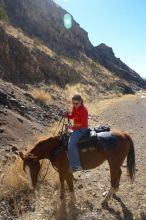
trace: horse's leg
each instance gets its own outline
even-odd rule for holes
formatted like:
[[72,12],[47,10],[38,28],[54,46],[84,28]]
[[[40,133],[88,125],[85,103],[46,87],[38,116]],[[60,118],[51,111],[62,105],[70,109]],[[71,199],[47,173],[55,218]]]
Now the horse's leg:
[[[120,178],[121,178],[122,172],[121,168],[119,169],[119,173],[117,177],[116,180],[113,180],[112,186],[114,187],[114,185],[118,192],[119,186],[120,185]],[[116,181],[114,182],[114,181]]]
[[117,169],[116,167],[116,170],[111,167],[110,166],[111,180],[111,187],[104,201],[104,203],[106,203],[112,198],[113,194],[117,192],[119,188],[119,184],[121,175],[122,173],[121,168]]
[[72,174],[67,172],[65,178],[70,192],[74,192],[73,178],[73,175]]
[[62,200],[64,198],[64,194],[65,190],[64,183],[65,179],[63,174],[61,173],[59,173],[59,177],[61,186],[60,197]]

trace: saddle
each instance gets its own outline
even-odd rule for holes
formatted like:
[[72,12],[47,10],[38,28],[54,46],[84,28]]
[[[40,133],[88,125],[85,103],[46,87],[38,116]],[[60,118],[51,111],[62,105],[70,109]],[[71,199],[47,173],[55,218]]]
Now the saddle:
[[78,147],[81,151],[86,152],[89,150],[93,150],[96,149],[100,150],[101,149],[105,151],[111,150],[117,147],[117,138],[113,135],[108,126],[98,126],[98,127],[91,129],[90,127],[87,131],[80,139],[78,143]]
[[[78,143],[78,147],[82,152],[86,152],[91,150],[95,150],[95,149],[107,151],[115,149],[117,146],[117,140],[116,136],[114,136],[110,130],[110,128],[106,126],[97,126],[96,128],[90,129],[92,128],[87,129],[87,131],[80,139]],[[49,156],[49,158],[51,161],[55,158],[63,151],[67,151],[68,149],[68,143],[70,136],[70,134],[68,134],[64,133],[62,137],[62,145],[59,147],[54,148],[51,152]]]

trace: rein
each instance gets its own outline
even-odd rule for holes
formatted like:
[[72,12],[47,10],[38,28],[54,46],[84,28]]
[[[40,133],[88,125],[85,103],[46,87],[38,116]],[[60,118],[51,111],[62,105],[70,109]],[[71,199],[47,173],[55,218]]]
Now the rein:
[[[48,172],[50,164],[50,162],[49,160],[48,166],[46,170],[45,174],[41,180],[41,184],[43,182]],[[41,170],[43,163],[44,160],[43,159],[41,165],[40,169]],[[42,177],[40,175],[40,170],[38,176],[39,174],[39,177]]]
[[[61,138],[62,138],[64,126],[65,124],[65,117],[63,116],[59,122],[59,123],[56,128],[54,132],[53,131],[53,136],[55,136],[56,132],[62,121],[63,120],[62,128],[61,129],[61,133],[60,131],[61,135],[60,133]],[[49,160],[50,159],[47,169],[45,173],[45,174],[41,180],[41,182],[43,182],[48,172],[51,161],[52,158],[50,156]],[[41,170],[44,160],[43,159],[40,167],[40,169]],[[58,170],[52,165],[52,166],[58,173]],[[68,118],[68,123],[70,123],[70,121]],[[39,172],[38,176],[39,175],[40,178],[40,171]],[[59,149],[60,151],[60,148]]]
[[[42,184],[44,180],[45,179],[49,169],[49,167],[51,163],[50,159],[46,170],[46,171],[44,175],[40,181]],[[43,159],[41,165],[40,169],[41,170],[44,160]],[[52,166],[58,173],[58,170],[52,165]],[[40,172],[40,171],[39,172],[38,174],[39,176],[41,179]]]
[[[62,129],[61,127],[60,135],[62,138],[63,131],[65,124],[65,117],[63,115],[61,119],[59,122],[59,123],[56,128],[54,132],[53,131],[53,136],[55,136],[56,132],[60,125],[63,119]],[[71,125],[72,125],[70,121],[70,119],[68,119],[68,124]]]
[[61,130],[61,134],[62,134],[65,123],[65,117],[63,116],[59,122],[59,123],[55,129],[54,133],[53,131],[53,136],[55,136],[56,132],[60,125],[63,119],[63,124]]

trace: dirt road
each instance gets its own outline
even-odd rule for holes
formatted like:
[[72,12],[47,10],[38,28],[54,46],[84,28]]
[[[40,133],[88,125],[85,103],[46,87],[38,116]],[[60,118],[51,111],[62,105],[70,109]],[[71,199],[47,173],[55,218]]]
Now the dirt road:
[[50,170],[49,172],[52,172],[52,178],[48,175],[47,180],[40,187],[39,191],[34,197],[27,192],[26,195],[28,200],[29,208],[27,213],[22,213],[20,219],[29,220],[27,219],[44,220],[81,220],[85,219],[90,220],[96,219],[97,220],[131,220],[135,219],[146,220],[146,99],[134,98],[129,98],[127,99],[121,99],[121,101],[108,106],[98,117],[92,115],[91,120],[91,124],[97,124],[96,119],[98,118],[98,124],[107,124],[113,128],[121,129],[128,132],[134,140],[136,157],[136,177],[134,183],[131,185],[127,177],[126,163],[123,164],[122,171],[121,183],[119,192],[117,194],[117,198],[113,198],[109,203],[109,205],[106,209],[101,207],[101,202],[104,198],[105,194],[104,192],[109,189],[110,185],[109,167],[106,162],[96,169],[84,172],[83,173],[75,184],[75,197],[66,192],[66,196],[64,200],[59,200],[59,187],[58,183],[54,182],[54,174],[56,177],[55,171]]

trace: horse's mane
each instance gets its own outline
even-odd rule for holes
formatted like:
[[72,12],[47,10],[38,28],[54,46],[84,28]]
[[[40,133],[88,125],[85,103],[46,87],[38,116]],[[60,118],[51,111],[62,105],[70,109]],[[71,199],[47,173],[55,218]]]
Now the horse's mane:
[[59,140],[60,136],[58,135],[53,137],[52,136],[42,140],[39,140],[29,152],[32,152],[35,148],[35,150],[41,146],[42,148],[42,144],[46,145],[48,142],[48,141],[52,140],[56,140],[54,139]]

